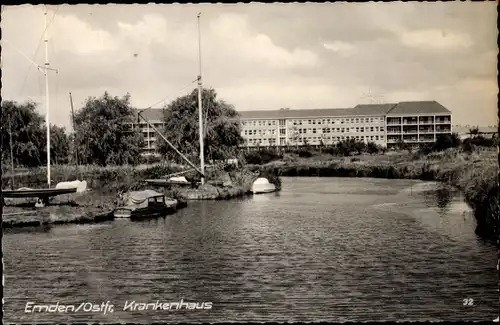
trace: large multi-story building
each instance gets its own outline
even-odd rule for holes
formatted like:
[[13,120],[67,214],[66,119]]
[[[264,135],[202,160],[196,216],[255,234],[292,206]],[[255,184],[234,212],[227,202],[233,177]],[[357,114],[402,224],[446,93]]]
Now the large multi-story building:
[[439,134],[452,134],[452,129],[451,112],[436,101],[421,101],[417,102],[401,102],[388,111],[386,116],[387,130],[387,146],[392,147],[402,140],[411,145],[415,146],[421,143],[430,143],[434,142]]
[[451,134],[451,112],[440,104],[434,101],[422,101],[418,102],[401,102],[397,104],[376,104],[358,105],[353,108],[341,109],[317,109],[295,110],[286,109],[261,111],[240,111],[241,132],[246,141],[246,147],[262,147],[312,144],[310,145],[331,144],[344,140],[354,139],[366,142],[373,142],[383,146],[392,147],[402,140],[412,145],[428,142],[434,142],[438,134]]
[[[141,148],[141,154],[145,156],[150,155],[155,155],[158,153],[157,148],[157,142],[158,136],[154,129],[147,124],[144,120],[139,118],[138,115],[139,110],[135,110],[133,124],[133,128],[139,128],[144,137],[145,143],[144,147]],[[159,130],[162,131],[165,124],[163,120],[163,109],[152,108],[143,111],[141,115],[147,119],[150,123],[152,125]]]

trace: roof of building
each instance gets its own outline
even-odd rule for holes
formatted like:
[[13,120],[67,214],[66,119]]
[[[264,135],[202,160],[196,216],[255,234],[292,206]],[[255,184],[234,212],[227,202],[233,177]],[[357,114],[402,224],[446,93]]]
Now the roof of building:
[[337,109],[333,108],[321,109],[310,109],[294,110],[290,109],[270,110],[242,111],[239,111],[240,117],[244,119],[269,119],[292,118],[324,117],[343,116],[380,116],[386,114],[395,104],[373,104],[368,105],[358,105],[353,108],[349,108]]
[[439,103],[435,101],[409,101],[407,102],[401,102],[396,105],[389,111],[388,111],[387,115],[403,115],[426,114],[452,113],[452,112]]
[[[134,109],[134,123],[137,119],[139,111],[143,111],[141,115],[145,118],[151,121],[162,121],[163,119],[163,109],[159,108],[152,108],[148,109],[144,109],[146,110],[140,109]],[[143,120],[140,122],[144,122]]]

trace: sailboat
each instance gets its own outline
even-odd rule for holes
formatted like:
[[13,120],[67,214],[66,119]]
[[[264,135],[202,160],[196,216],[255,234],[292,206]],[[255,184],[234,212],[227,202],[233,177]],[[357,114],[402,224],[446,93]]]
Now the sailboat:
[[47,143],[47,181],[48,187],[40,189],[21,188],[16,190],[2,190],[1,193],[2,198],[37,198],[39,199],[35,207],[44,207],[48,202],[49,197],[73,193],[82,190],[83,187],[86,187],[86,182],[81,182],[77,181],[60,183],[56,185],[56,188],[50,188],[51,184],[50,171],[51,171],[50,152],[50,111],[49,106],[50,102],[49,95],[49,83],[48,74],[50,70],[58,71],[50,67],[48,56],[48,35],[47,10],[45,7],[45,41],[44,39],[45,47],[45,66],[37,66],[37,67],[44,70],[45,77],[46,103],[46,121]]

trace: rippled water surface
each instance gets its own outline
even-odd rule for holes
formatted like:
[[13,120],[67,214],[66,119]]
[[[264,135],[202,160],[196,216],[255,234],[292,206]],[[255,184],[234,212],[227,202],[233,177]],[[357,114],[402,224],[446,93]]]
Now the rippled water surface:
[[[423,320],[491,320],[498,315],[498,301],[495,247],[480,240],[474,233],[475,220],[461,198],[436,188],[436,184],[394,180],[333,178],[283,178],[283,191],[239,200],[194,202],[176,214],[152,221],[134,222],[121,220],[103,224],[59,226],[46,230],[8,230],[3,236],[5,322],[71,322],[86,321],[117,322],[310,321]],[[27,301],[39,304],[71,304],[111,302],[114,312],[25,313]],[[182,300],[186,302],[212,302],[214,308],[205,310],[122,310],[125,302],[173,302]],[[462,305],[467,298],[474,299],[471,306]]]

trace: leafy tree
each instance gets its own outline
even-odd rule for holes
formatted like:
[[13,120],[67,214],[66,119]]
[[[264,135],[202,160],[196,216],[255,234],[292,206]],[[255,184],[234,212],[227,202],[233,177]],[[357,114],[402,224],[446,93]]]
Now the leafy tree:
[[[224,160],[236,156],[238,151],[238,147],[244,143],[244,139],[241,135],[240,125],[238,121],[238,114],[234,107],[222,100],[218,100],[215,90],[211,89],[203,89],[202,96],[202,104],[204,115],[204,155],[207,160],[216,159]],[[196,89],[189,94],[178,98],[164,108],[164,116],[165,126],[164,135],[177,149],[187,155],[189,158],[194,159],[199,156],[199,149],[198,94]],[[159,142],[159,151],[171,159],[179,161],[178,155],[172,150],[168,146],[161,138]]]
[[[70,150],[70,140],[68,136],[64,127],[59,127],[52,124],[50,129],[51,149],[51,162],[55,164],[65,164],[69,162]],[[46,139],[45,126],[44,128],[44,139]],[[44,153],[44,157],[46,157],[46,147]]]
[[134,111],[130,104],[130,95],[126,94],[123,98],[112,97],[106,91],[101,98],[89,97],[86,101],[85,106],[75,114],[76,138],[79,159],[81,163],[104,165],[135,164],[139,162],[140,158],[140,149],[144,142],[143,137],[139,130],[131,128],[129,123],[133,122]]
[[479,129],[478,127],[474,127],[468,130],[469,138],[472,138],[477,136],[478,134],[479,136]]
[[298,126],[293,126],[291,132],[291,137],[292,143],[294,143],[296,147],[297,150],[300,140],[300,133],[297,127]]
[[460,146],[461,142],[459,136],[455,133],[451,134],[439,134],[436,138],[436,140],[433,147],[433,151],[441,151],[445,150],[449,148],[456,147]]
[[365,150],[366,146],[366,145],[363,141],[359,141],[354,139],[351,139],[351,142],[353,147],[358,154],[359,155]]
[[2,160],[10,165],[10,134],[12,135],[13,155],[14,164],[32,167],[42,165],[46,160],[44,152],[45,148],[44,127],[44,119],[36,110],[37,106],[35,102],[29,101],[22,104],[12,101],[2,101],[1,124]]
[[368,142],[366,146],[366,150],[371,156],[371,154],[375,154],[379,152],[380,150],[380,148],[376,143],[372,142]]

